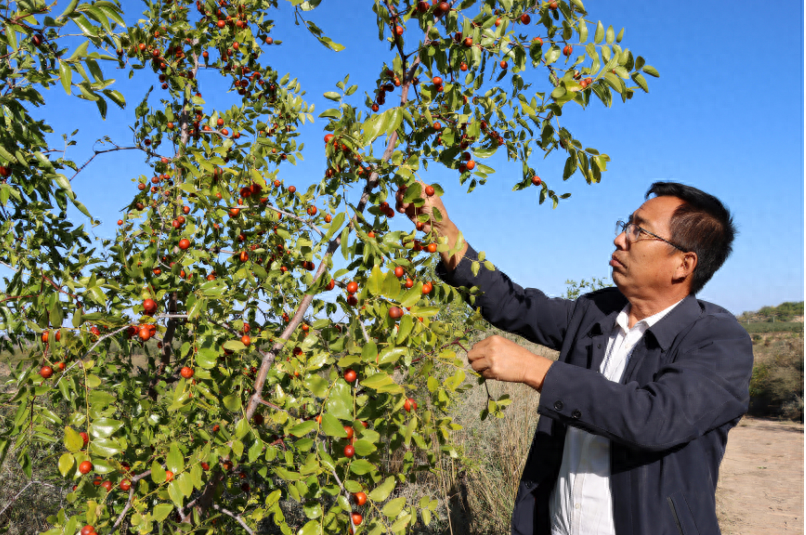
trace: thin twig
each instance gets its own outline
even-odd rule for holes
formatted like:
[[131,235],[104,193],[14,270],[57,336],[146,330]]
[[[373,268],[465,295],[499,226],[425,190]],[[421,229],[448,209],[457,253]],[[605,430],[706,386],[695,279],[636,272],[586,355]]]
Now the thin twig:
[[[344,488],[343,484],[337,474],[334,468],[331,471],[339,486],[344,493],[346,498],[349,504],[350,499],[350,495],[348,491]],[[356,527],[354,523],[352,518],[352,514],[349,515],[351,529],[352,527],[352,533],[356,532]],[[324,445],[324,439],[323,442],[323,447]]]
[[20,490],[2,510],[0,510],[0,516],[2,516],[5,511],[27,490],[29,486],[36,484],[43,485],[48,487],[55,488],[55,486],[51,484],[35,480],[31,480]]
[[91,354],[95,347],[99,344],[104,340],[121,332],[125,329],[129,329],[128,325],[100,337],[90,348],[86,353],[67,368],[64,371],[59,379],[54,386],[58,386],[59,382],[66,376],[68,371],[69,371],[74,367],[79,364],[83,365],[83,360]]
[[219,506],[217,503],[213,503],[212,507],[216,510],[221,512],[229,516],[238,521],[241,525],[250,535],[254,535],[254,531],[247,525],[240,515],[236,515],[228,510]]
[[151,473],[151,470],[148,470],[132,478],[131,481],[132,485],[129,492],[129,496],[124,508],[116,521],[112,527],[111,532],[112,534],[123,520],[128,510],[131,506],[135,489],[135,485],[134,484]]

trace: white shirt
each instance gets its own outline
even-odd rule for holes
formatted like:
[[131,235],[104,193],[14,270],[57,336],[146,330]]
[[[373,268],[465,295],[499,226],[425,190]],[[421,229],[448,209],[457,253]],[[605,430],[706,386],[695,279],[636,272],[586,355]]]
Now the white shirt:
[[[552,535],[615,535],[612,500],[609,483],[610,471],[610,442],[607,438],[592,434],[576,427],[568,426],[565,439],[560,473],[550,498],[549,504],[552,521]],[[617,316],[599,372],[611,381],[619,382],[634,347],[647,330],[672,310],[682,300],[664,310],[635,324],[632,329],[628,328],[630,304],[626,305]]]

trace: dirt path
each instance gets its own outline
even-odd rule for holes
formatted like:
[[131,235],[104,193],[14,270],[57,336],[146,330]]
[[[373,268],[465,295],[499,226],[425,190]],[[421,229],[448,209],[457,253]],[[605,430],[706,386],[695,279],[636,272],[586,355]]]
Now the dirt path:
[[721,465],[717,494],[717,512],[723,535],[804,534],[804,426],[800,424],[759,419],[745,418],[729,433],[726,453]]

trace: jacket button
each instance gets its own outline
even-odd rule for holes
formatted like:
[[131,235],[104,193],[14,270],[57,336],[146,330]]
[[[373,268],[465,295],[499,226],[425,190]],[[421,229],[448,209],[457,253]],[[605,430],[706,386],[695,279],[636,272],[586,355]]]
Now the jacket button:
[[581,416],[581,412],[578,410],[574,410],[571,415],[571,418],[575,419],[579,419]]
[[597,348],[601,349],[602,345],[600,342],[597,346]]
[[564,405],[563,402],[558,400],[559,401],[556,401],[554,405],[554,409],[557,411],[561,411],[562,410]]

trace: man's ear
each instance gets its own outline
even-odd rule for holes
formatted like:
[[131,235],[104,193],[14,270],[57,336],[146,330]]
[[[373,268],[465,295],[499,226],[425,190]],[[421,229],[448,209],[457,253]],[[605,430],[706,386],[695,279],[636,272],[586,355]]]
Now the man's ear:
[[692,252],[685,252],[680,258],[679,263],[674,272],[674,280],[683,280],[691,277],[698,263],[698,258],[696,253]]

